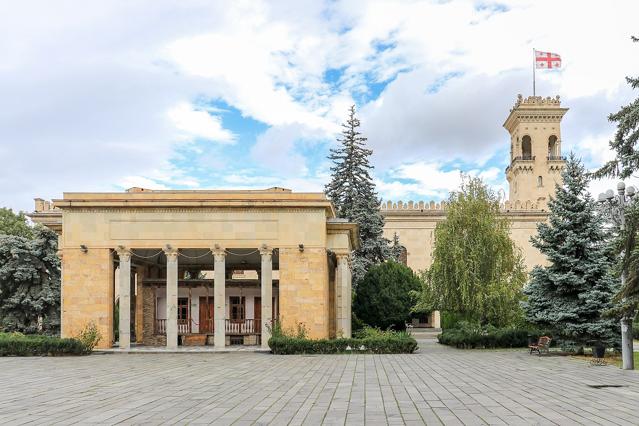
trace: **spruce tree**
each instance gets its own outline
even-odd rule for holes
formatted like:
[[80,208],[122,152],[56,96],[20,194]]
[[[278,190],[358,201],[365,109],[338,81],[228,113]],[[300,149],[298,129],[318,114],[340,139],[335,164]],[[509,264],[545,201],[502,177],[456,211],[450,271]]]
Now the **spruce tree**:
[[[607,163],[599,170],[594,175],[599,178],[604,176],[613,177],[619,177],[623,179],[630,177],[639,169],[639,148],[637,145],[639,141],[639,98],[628,105],[624,106],[617,112],[609,115],[609,121],[617,123],[617,129],[614,140],[609,142],[610,149],[616,153],[615,158]],[[634,89],[639,88],[639,77],[626,77],[627,83]],[[633,42],[639,42],[639,38],[632,37]]]
[[600,216],[596,214],[594,201],[587,191],[589,179],[581,162],[571,153],[562,174],[563,184],[556,186],[556,196],[549,201],[549,222],[538,224],[538,236],[531,238],[532,244],[548,258],[549,266],[536,266],[531,273],[531,281],[524,291],[528,298],[523,304],[526,317],[529,321],[543,328],[550,328],[556,336],[580,345],[591,346],[602,344],[618,347],[620,336],[616,320],[602,315],[613,306],[613,298],[618,286],[611,273],[612,258],[610,249],[606,242]]
[[379,210],[380,204],[370,172],[373,168],[369,160],[372,154],[372,150],[366,148],[366,139],[359,130],[360,122],[355,113],[355,105],[350,108],[348,119],[342,126],[341,137],[337,139],[340,145],[336,148],[330,150],[329,159],[333,162],[331,180],[325,187],[325,191],[328,197],[334,203],[338,217],[347,219],[359,224],[359,230],[361,246],[353,255],[353,283],[355,287],[371,266],[389,259],[391,255],[388,240],[383,237],[384,220]]
[[53,334],[59,334],[60,316],[60,261],[57,255],[57,246],[58,238],[55,232],[41,226],[32,229],[33,238],[9,235],[0,235],[0,330],[24,332],[28,333],[43,332]]

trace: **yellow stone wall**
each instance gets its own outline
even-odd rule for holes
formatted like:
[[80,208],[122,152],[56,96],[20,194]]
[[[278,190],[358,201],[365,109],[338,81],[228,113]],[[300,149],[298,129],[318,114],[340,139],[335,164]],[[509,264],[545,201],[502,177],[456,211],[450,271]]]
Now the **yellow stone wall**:
[[98,345],[99,348],[110,348],[113,341],[113,294],[114,290],[113,261],[111,250],[107,249],[93,249],[84,254],[80,249],[67,248],[62,251],[62,267],[63,271],[62,280],[62,337],[74,337],[88,324],[92,321],[96,324],[102,336],[101,340]]
[[126,208],[103,208],[67,210],[62,213],[64,226],[62,241],[63,247],[79,247],[82,243],[90,247],[107,247],[114,248],[118,245],[133,248],[160,248],[168,243],[177,248],[210,248],[214,242],[226,247],[241,248],[255,248],[264,243],[274,247],[296,247],[301,243],[308,247],[319,247],[326,248],[326,219],[325,210],[321,208],[295,209],[262,209],[258,207],[237,209],[229,208],[203,208],[192,207],[180,209]]
[[[392,240],[394,233],[398,234],[401,244],[407,249],[407,265],[417,272],[429,268],[432,262],[432,252],[434,244],[434,232],[437,222],[445,219],[445,210],[421,212],[389,211],[383,211],[385,218],[384,236]],[[536,234],[536,224],[547,219],[547,213],[540,211],[520,211],[504,213],[511,223],[511,238],[522,251],[525,265],[529,271],[536,265],[543,265],[546,261],[544,257],[530,242],[530,237]]]
[[326,250],[317,248],[311,249],[306,248],[302,253],[296,248],[280,248],[279,253],[280,276],[279,287],[280,319],[285,329],[295,329],[298,323],[302,322],[307,329],[311,338],[329,338],[329,283],[327,257]]

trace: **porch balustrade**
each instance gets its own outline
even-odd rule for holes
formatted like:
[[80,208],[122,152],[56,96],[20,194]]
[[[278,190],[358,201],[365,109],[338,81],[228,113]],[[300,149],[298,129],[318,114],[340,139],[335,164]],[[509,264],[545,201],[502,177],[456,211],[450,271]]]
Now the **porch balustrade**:
[[233,320],[226,319],[226,334],[231,335],[242,335],[257,334],[261,334],[261,320],[257,319]]
[[156,319],[155,322],[155,334],[160,335],[165,335],[166,333],[166,319]]
[[[178,334],[182,335],[185,334],[190,334],[192,329],[191,325],[191,321],[187,320],[179,319],[178,322]],[[155,319],[155,334],[160,335],[166,335],[166,329],[167,319]]]
[[178,334],[182,335],[185,334],[190,334],[191,332],[191,321],[187,319],[178,319]]
[[[230,320],[226,318],[225,323],[225,334],[230,335],[240,335],[261,334],[261,319]],[[187,319],[178,319],[178,331],[179,335],[190,334],[193,332],[192,324],[194,322]],[[155,334],[160,335],[165,335],[167,319],[155,319]],[[214,327],[214,322],[213,318],[208,320],[204,320],[209,322],[209,328],[212,332]]]

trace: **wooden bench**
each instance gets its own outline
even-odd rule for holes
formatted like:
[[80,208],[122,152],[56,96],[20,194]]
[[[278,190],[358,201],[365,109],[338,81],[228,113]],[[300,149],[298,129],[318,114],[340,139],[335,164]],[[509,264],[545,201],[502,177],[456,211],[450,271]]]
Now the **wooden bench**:
[[536,344],[533,344],[529,345],[530,353],[531,354],[536,351],[537,352],[540,357],[542,353],[542,352],[549,353],[549,350],[550,344],[552,340],[550,337],[546,336],[541,336]]

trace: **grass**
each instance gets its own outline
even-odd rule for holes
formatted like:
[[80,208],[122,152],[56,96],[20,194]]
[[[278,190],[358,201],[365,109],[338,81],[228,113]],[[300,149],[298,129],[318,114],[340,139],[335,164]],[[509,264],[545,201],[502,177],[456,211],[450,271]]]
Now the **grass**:
[[[605,356],[605,360],[609,365],[613,365],[618,367],[622,367],[622,359],[620,353],[613,353],[607,352]],[[582,361],[586,361],[590,362],[592,359],[592,354],[586,354],[584,355],[572,355],[571,358],[576,359]],[[639,352],[634,352],[634,361],[635,369],[639,371]]]

